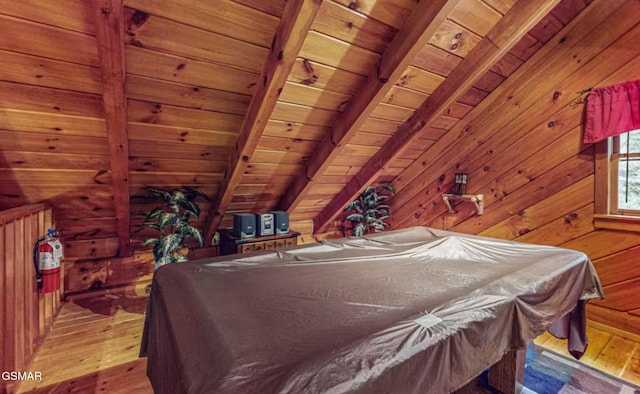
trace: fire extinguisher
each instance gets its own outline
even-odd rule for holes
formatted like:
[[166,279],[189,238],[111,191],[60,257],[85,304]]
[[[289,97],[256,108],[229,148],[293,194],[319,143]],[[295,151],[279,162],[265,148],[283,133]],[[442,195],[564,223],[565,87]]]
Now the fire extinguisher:
[[60,273],[61,261],[63,253],[62,243],[60,242],[59,237],[55,230],[49,229],[46,236],[39,238],[34,247],[33,254],[33,258],[36,274],[37,287],[40,293],[49,293],[54,292],[60,288]]

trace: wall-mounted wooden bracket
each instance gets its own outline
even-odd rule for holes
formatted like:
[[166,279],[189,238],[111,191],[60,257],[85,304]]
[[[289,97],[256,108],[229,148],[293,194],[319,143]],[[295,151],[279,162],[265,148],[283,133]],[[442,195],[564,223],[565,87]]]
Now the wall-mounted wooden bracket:
[[476,207],[477,213],[478,215],[482,215],[484,210],[484,199],[482,194],[465,195],[449,194],[443,194],[442,196],[443,200],[447,206],[450,213],[455,213],[455,205],[459,202],[465,201],[469,201],[473,202]]

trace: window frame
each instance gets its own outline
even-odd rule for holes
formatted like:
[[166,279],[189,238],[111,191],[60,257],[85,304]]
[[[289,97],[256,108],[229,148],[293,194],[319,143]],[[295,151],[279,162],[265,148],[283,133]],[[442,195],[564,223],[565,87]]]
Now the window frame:
[[617,208],[618,188],[618,165],[620,157],[627,155],[620,154],[616,148],[619,144],[619,136],[608,138],[595,144],[595,187],[594,204],[595,208],[594,221],[595,228],[605,228],[610,229],[640,232],[640,210],[623,210]]

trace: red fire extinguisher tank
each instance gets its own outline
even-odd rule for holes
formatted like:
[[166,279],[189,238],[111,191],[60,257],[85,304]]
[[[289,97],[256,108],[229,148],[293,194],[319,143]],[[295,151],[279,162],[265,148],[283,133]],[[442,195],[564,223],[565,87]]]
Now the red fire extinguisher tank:
[[39,240],[37,246],[37,258],[38,280],[41,280],[39,287],[41,293],[50,293],[60,289],[60,270],[62,254],[62,245],[56,235],[55,231],[49,230],[47,236]]

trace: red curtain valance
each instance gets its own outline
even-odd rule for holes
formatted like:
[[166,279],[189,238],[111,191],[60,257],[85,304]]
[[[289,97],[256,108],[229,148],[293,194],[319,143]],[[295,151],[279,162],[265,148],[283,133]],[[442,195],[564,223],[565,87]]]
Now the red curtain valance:
[[640,128],[640,80],[636,80],[616,85],[605,87],[592,89],[587,99],[584,143],[594,143],[619,134]]

